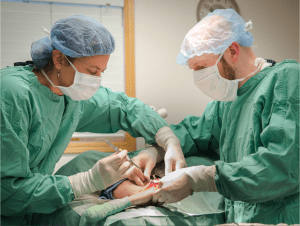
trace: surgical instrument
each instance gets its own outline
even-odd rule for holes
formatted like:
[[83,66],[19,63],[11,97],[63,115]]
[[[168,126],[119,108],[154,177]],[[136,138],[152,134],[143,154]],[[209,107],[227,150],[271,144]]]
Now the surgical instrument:
[[[106,140],[104,141],[112,148],[113,148],[116,153],[120,153],[120,152],[119,148],[118,148],[111,143],[110,141]],[[134,163],[133,162],[127,155],[126,158],[131,164],[135,166],[141,170],[141,168],[137,165]]]

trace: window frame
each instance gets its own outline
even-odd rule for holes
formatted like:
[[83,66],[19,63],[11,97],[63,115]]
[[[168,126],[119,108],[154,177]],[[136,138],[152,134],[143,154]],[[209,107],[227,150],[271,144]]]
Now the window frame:
[[[135,33],[134,26],[134,0],[124,0],[124,18],[125,54],[125,92],[127,96],[135,98],[136,95],[135,92],[135,45],[134,47],[135,42],[134,37]],[[113,150],[104,142],[70,142],[64,153],[66,154],[75,153],[81,153],[90,150],[94,150],[104,152],[113,152]],[[120,149],[125,149],[129,151],[136,151],[136,139],[132,137],[129,133],[126,132],[124,141],[111,142]],[[71,141],[75,141],[81,138],[72,138]]]

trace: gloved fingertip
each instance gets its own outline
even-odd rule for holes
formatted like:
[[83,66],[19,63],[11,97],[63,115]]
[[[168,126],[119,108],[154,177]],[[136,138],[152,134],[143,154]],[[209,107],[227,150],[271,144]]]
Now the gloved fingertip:
[[175,170],[181,169],[186,167],[186,164],[183,162],[179,162],[181,163],[176,164],[176,169]]
[[138,181],[137,184],[139,186],[144,186],[144,184],[140,181]]
[[165,174],[167,174],[171,172],[172,172],[172,165],[174,164],[167,162],[166,161],[165,168]]
[[161,181],[159,181],[158,188],[162,188],[163,184]]
[[151,167],[146,167],[145,172],[144,170],[144,174],[150,181],[150,176],[152,169],[149,168]]
[[145,176],[142,174],[142,178],[141,176],[140,178],[142,182],[146,180]]
[[149,174],[144,174],[144,178],[148,181],[150,181],[150,176],[147,175]]
[[122,159],[126,158],[125,159],[125,161],[127,161],[126,157],[127,159],[127,155],[128,151],[126,150],[122,150],[122,151],[118,153],[119,157]]
[[166,175],[172,172],[172,171],[166,169],[165,171],[165,175]]

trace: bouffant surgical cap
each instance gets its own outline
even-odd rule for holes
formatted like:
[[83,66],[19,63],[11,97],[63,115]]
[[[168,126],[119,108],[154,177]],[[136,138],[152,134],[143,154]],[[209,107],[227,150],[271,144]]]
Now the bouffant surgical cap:
[[251,33],[247,32],[247,30],[252,28],[252,22],[250,21],[246,23],[242,17],[233,9],[218,9],[210,13],[193,27],[186,35],[181,46],[181,49],[176,61],[178,64],[187,65],[187,61],[195,56],[200,56],[205,53],[213,53],[217,55],[222,53],[226,49],[234,42],[246,47],[251,47],[253,42],[253,37]]
[[115,40],[109,31],[98,21],[90,17],[82,15],[74,15],[60,20],[53,24],[51,31],[49,36],[42,38],[32,43],[31,48],[31,56],[35,66],[39,69],[43,68],[48,63],[52,56],[52,53],[54,49],[61,51],[64,55],[75,58],[98,55],[109,55],[115,50]]

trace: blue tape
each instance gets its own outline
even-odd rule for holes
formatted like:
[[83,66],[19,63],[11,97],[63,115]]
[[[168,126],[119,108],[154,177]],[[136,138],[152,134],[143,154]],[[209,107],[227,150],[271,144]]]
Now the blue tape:
[[114,184],[101,192],[99,199],[105,199],[105,200],[109,199],[114,200],[112,193],[115,188],[121,183],[126,180],[124,179]]

